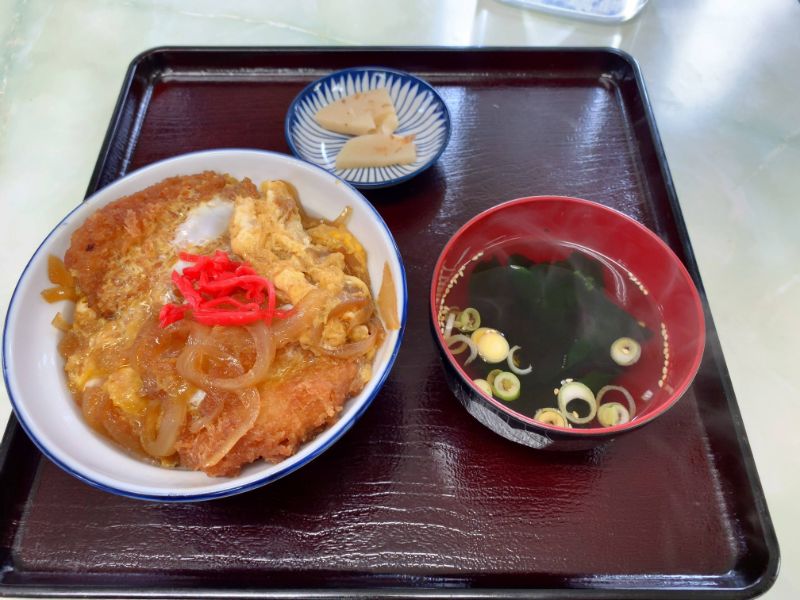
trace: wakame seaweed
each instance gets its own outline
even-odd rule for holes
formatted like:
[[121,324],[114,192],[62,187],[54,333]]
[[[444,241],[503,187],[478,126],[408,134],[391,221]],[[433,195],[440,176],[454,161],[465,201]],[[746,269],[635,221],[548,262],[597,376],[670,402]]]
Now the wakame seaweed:
[[[500,330],[508,339],[510,344],[521,346],[521,366],[533,365],[533,373],[526,375],[519,409],[526,413],[536,408],[532,405],[526,411],[524,404],[541,405],[542,395],[553,397],[553,390],[565,378],[576,379],[596,390],[613,381],[623,368],[610,358],[610,346],[619,337],[629,337],[643,343],[652,333],[609,298],[604,285],[603,268],[598,261],[576,252],[561,262],[536,264],[516,254],[503,264],[495,258],[476,266],[469,280],[469,304],[480,312],[482,325]],[[480,364],[474,377],[484,377],[495,365]]]

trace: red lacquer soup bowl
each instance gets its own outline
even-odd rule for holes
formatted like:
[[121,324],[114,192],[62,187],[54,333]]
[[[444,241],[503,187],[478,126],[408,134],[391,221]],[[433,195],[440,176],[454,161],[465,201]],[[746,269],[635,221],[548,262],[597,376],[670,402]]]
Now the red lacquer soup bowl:
[[[430,300],[430,314],[434,336],[440,350],[446,378],[455,396],[476,419],[502,437],[536,448],[563,450],[584,449],[644,426],[672,407],[688,389],[699,367],[705,343],[705,324],[700,296],[681,260],[655,233],[624,214],[594,202],[568,197],[542,196],[516,199],[486,210],[461,227],[444,247],[434,269]],[[567,397],[577,389],[562,372],[553,373],[553,389],[526,400],[511,399],[496,387],[475,384],[477,366],[484,357],[482,352],[467,369],[465,359],[477,351],[479,343],[465,348],[464,337],[476,340],[460,314],[471,303],[470,282],[491,261],[503,266],[521,261],[531,269],[540,265],[573,264],[576,256],[589,263],[594,278],[585,285],[606,297],[599,301],[617,314],[621,308],[630,323],[636,323],[648,334],[633,349],[638,357],[634,365],[614,366],[613,380],[593,390],[589,401]],[[548,361],[518,364],[519,353],[492,366],[501,371],[515,372],[524,389],[529,366],[533,371]],[[537,307],[537,298],[519,299],[519,295],[546,295],[535,286],[512,296],[511,302],[526,301],[525,307]],[[510,347],[521,342],[514,339],[524,327],[501,332]],[[546,412],[537,418],[535,410],[545,407],[560,413],[560,418]],[[571,322],[582,323],[592,319],[591,315],[579,315]],[[482,322],[480,327],[501,328],[496,323]],[[627,407],[627,415],[614,413],[620,405]],[[539,381],[548,381],[549,373],[538,373]],[[618,405],[601,408],[612,400]],[[563,388],[564,404],[558,403]],[[502,301],[509,307],[508,293]]]

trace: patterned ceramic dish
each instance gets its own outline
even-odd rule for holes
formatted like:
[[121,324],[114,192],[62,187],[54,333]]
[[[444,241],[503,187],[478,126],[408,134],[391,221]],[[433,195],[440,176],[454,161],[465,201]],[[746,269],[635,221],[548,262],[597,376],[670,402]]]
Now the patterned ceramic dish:
[[[367,409],[388,375],[398,352],[406,319],[407,296],[405,274],[401,258],[390,231],[376,210],[358,191],[319,168],[286,155],[262,151],[227,149],[191,153],[152,164],[121,178],[99,191],[68,214],[42,242],[21,276],[10,303],[3,339],[3,369],[7,389],[18,420],[38,448],[63,470],[101,490],[135,498],[162,501],[200,501],[227,496],[265,485],[307,464],[338,440]],[[397,304],[402,324],[400,330],[389,332],[374,358],[372,378],[360,393],[346,402],[338,420],[284,461],[275,464],[259,461],[246,466],[238,476],[213,478],[197,471],[162,468],[137,459],[93,431],[86,423],[67,388],[63,368],[57,348],[60,335],[50,322],[59,309],[71,320],[71,303],[49,304],[42,300],[39,292],[50,285],[47,274],[47,255],[63,256],[74,231],[93,212],[116,199],[138,191],[171,176],[213,170],[241,178],[248,177],[258,182],[268,179],[284,179],[294,184],[307,211],[332,220],[347,205],[353,210],[348,226],[367,250],[368,268],[373,282],[381,281],[383,265],[387,261],[396,285]]]
[[[426,82],[410,74],[378,67],[360,67],[337,71],[309,84],[290,105],[285,124],[286,139],[292,151],[297,157],[321,167],[359,188],[377,188],[391,186],[404,182],[425,170],[435,163],[446,147],[450,136],[450,119],[448,109],[439,94]],[[324,129],[313,118],[317,111],[326,105],[351,94],[368,91],[382,87],[387,89],[398,115],[399,127],[394,133],[398,135],[414,135],[418,158],[413,164],[366,168],[340,169],[335,168],[336,156],[350,137]]]

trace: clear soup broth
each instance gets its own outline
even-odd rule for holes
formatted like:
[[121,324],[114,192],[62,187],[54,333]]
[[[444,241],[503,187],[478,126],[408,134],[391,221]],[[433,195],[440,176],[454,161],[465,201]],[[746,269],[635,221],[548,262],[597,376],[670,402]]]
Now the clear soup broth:
[[[647,413],[649,401],[664,384],[669,360],[668,335],[657,302],[637,277],[622,265],[587,248],[563,242],[535,242],[517,239],[503,242],[475,256],[448,282],[438,319],[452,353],[467,376],[511,410],[555,426],[597,428],[621,424]],[[486,329],[496,330],[508,345],[486,338]],[[475,312],[464,313],[468,307],[478,312],[480,323],[476,331]],[[563,422],[550,412],[541,409],[551,409],[561,414]],[[514,374],[499,376],[498,371]]]

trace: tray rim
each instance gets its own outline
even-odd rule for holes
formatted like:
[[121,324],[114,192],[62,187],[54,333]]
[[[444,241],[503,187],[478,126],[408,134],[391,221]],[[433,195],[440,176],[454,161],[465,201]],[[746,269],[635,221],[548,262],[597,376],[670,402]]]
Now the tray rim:
[[[757,517],[764,535],[767,559],[763,572],[744,587],[671,586],[667,588],[629,587],[613,588],[543,588],[539,589],[395,587],[320,589],[298,588],[245,590],[232,587],[201,589],[189,587],[172,587],[168,590],[144,587],[122,591],[118,587],[102,586],[85,588],[50,585],[15,585],[1,581],[5,570],[0,562],[0,596],[37,597],[200,598],[291,598],[374,597],[379,590],[381,597],[532,598],[659,598],[663,597],[702,598],[710,597],[751,598],[765,593],[776,582],[780,564],[780,548],[726,363],[719,342],[711,342],[713,360],[732,421],[742,463],[753,497]],[[408,54],[422,52],[440,54],[496,54],[507,53],[544,54],[605,54],[617,57],[630,67],[642,104],[643,112],[665,188],[686,267],[696,286],[703,303],[707,330],[716,329],[667,160],[640,65],[633,55],[619,48],[604,46],[542,46],[536,47],[490,46],[481,47],[467,46],[243,46],[161,45],[144,50],[134,57],[127,68],[86,192],[86,198],[99,189],[100,178],[110,159],[111,146],[123,124],[123,108],[137,77],[149,62],[169,53],[220,55],[239,54],[264,55],[290,54],[295,55],[370,53],[390,52],[396,54]],[[14,438],[24,432],[12,411],[0,443],[0,478],[5,471]],[[154,67],[148,82],[152,81],[161,70]]]

